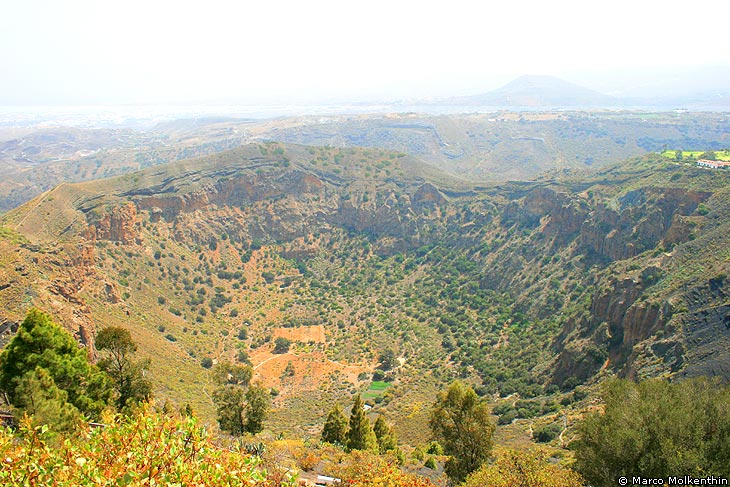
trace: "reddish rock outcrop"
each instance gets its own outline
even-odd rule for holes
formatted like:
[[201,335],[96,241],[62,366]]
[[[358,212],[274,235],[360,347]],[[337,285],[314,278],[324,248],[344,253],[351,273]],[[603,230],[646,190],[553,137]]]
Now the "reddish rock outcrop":
[[638,301],[646,287],[654,282],[660,270],[654,268],[648,268],[642,274],[642,278],[638,279],[628,278],[612,280],[607,287],[598,290],[592,302],[591,313],[594,326],[604,323],[608,323],[612,342],[628,351],[635,344],[649,337],[664,324],[663,315],[659,306],[655,303],[644,301]]
[[413,207],[418,209],[427,207],[444,206],[447,202],[446,198],[432,183],[424,183],[416,190],[411,199]]
[[125,244],[130,244],[135,242],[139,234],[136,225],[137,209],[134,203],[129,202],[112,208],[105,212],[98,220],[90,222],[90,227],[86,237],[93,239],[97,239],[115,241]]

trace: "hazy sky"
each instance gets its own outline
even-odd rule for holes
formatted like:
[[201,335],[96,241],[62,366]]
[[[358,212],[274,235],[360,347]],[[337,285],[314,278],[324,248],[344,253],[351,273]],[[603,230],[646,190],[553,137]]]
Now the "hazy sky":
[[488,91],[521,74],[587,74],[658,67],[685,70],[703,64],[730,65],[730,37],[723,25],[730,21],[730,3],[722,0],[662,1],[647,0],[461,1],[362,1],[286,0],[235,1],[203,0],[196,2],[157,0],[3,0],[0,34],[0,104],[157,103],[244,102],[248,101],[281,102],[347,98],[438,96]]

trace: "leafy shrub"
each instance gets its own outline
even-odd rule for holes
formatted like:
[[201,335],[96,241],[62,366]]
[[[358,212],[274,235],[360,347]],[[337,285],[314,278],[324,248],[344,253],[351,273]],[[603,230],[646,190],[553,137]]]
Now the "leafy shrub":
[[682,472],[686,475],[701,477],[709,474],[726,477],[730,475],[730,416],[730,388],[702,377],[672,384],[658,379],[644,381],[637,384],[627,380],[616,380],[605,383],[603,389],[604,411],[590,413],[579,427],[580,438],[576,444],[576,467],[591,485],[608,485],[621,475],[660,478]]
[[500,416],[499,415],[498,422],[497,420],[498,425],[506,425],[510,424],[516,419],[517,419],[518,414],[516,410],[512,409],[511,409]]
[[561,425],[555,423],[547,425],[535,431],[533,436],[536,441],[540,443],[546,443],[551,441],[557,437],[561,433],[562,429]]
[[432,441],[428,446],[427,450],[426,448],[426,453],[434,455],[443,455],[443,447],[436,441]]
[[542,487],[582,487],[585,483],[578,474],[557,464],[549,463],[547,455],[541,452],[517,451],[507,450],[499,452],[495,462],[484,466],[469,476],[460,487],[512,487],[519,486]]
[[375,486],[410,487],[435,487],[432,482],[424,478],[405,473],[399,468],[397,458],[379,456],[363,451],[356,450],[351,453],[348,463],[340,466],[333,474],[342,479],[344,484],[350,487],[371,487]]
[[508,412],[509,411],[514,410],[514,407],[512,403],[506,402],[493,407],[493,414],[500,416]]
[[515,403],[515,407],[517,411],[518,417],[527,419],[528,418],[532,418],[537,416],[541,414],[542,407],[539,401],[527,400],[520,400]]
[[284,337],[277,337],[275,341],[275,345],[273,353],[280,354],[287,353],[291,345],[291,340]]
[[[103,420],[107,427],[96,429],[85,435],[74,435],[61,442],[52,441],[45,427],[31,428],[25,423],[14,433],[4,429],[0,430],[0,456],[4,459],[0,468],[0,485],[53,485],[59,487],[106,485],[194,485],[242,487],[252,485],[269,486],[275,483],[267,481],[266,472],[258,466],[260,462],[257,458],[239,451],[230,451],[215,446],[193,416],[180,418],[156,414],[146,407],[140,414],[132,418],[112,417]],[[280,485],[295,486],[294,479],[290,478]]]

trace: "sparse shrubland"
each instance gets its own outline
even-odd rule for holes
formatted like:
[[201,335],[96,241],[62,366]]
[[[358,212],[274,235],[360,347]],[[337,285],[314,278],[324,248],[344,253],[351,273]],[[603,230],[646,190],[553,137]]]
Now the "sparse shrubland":
[[[174,410],[188,404],[205,424],[238,438],[252,448],[302,438],[300,464],[315,468],[314,451],[324,447],[352,461],[352,479],[365,483],[376,477],[362,465],[372,465],[401,482],[413,481],[405,472],[425,465],[436,481],[445,469],[452,479],[487,478],[514,464],[549,473],[543,457],[489,454],[496,443],[520,449],[542,442],[570,461],[583,415],[594,408],[597,384],[614,373],[636,377],[693,375],[725,370],[728,280],[728,176],[669,161],[656,154],[608,168],[589,176],[566,172],[535,181],[473,188],[411,158],[374,149],[312,148],[263,143],[218,156],[142,173],[143,186],[131,177],[57,190],[52,199],[7,215],[1,223],[13,231],[0,233],[2,267],[0,297],[8,312],[20,317],[30,300],[47,306],[69,330],[92,346],[96,329],[98,366],[68,336],[61,340],[82,379],[65,380],[67,366],[30,362],[1,383],[11,398],[37,395],[46,406],[33,409],[23,400],[14,405],[63,432],[82,423],[82,413],[97,420],[105,407],[124,409],[148,396],[142,382],[126,390],[126,378],[138,379],[144,369],[157,397]],[[113,350],[103,345],[104,329],[128,329],[137,347],[134,358],[115,368]],[[472,424],[478,449],[469,451],[447,433],[462,419]],[[102,387],[104,398],[92,398],[80,385],[109,375],[118,387]],[[346,429],[335,406],[350,404],[354,397],[362,399]],[[319,438],[353,452],[387,452],[383,458],[315,445]],[[430,421],[443,450],[430,452]],[[37,215],[58,216],[49,227],[33,223]],[[468,418],[453,417],[450,403],[464,405]],[[51,238],[55,231],[70,243],[61,245]],[[17,349],[13,341],[2,357]]]

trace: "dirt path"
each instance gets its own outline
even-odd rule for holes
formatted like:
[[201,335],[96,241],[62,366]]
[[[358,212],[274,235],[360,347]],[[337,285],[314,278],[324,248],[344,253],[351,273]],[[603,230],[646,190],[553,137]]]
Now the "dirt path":
[[[299,357],[298,355],[291,353],[286,353],[282,354],[275,354],[267,358],[252,368],[256,370],[268,362],[274,359],[287,356],[292,357]],[[334,361],[326,358],[325,363],[332,364],[336,365],[342,368],[357,367],[356,365],[344,364],[340,362]]]
[[34,207],[26,213],[25,217],[18,222],[13,230],[18,230],[25,222],[38,208],[50,195],[66,183],[61,182],[59,185],[44,193],[38,198],[38,201]]
[[281,356],[294,356],[291,354],[288,353],[284,354],[276,354],[264,360],[252,368],[255,370],[257,369],[268,362]]
[[565,447],[564,433],[567,431],[567,416],[563,415],[563,428],[558,438],[559,439],[559,443],[561,447]]

